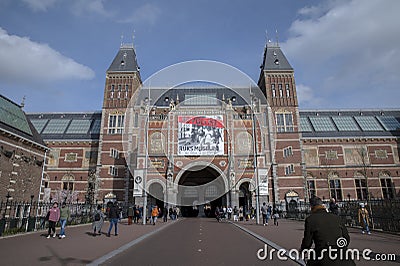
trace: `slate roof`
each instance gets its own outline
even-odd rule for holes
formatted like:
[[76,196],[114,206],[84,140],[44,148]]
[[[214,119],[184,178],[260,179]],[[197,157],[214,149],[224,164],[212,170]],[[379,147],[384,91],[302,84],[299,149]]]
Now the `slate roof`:
[[264,54],[263,64],[262,66],[263,70],[288,70],[293,71],[293,69],[282,51],[278,45],[274,44],[267,44]]
[[32,124],[28,117],[22,109],[21,106],[12,101],[4,96],[0,95],[0,130],[7,131],[20,137],[28,140],[41,146],[45,146],[43,140],[40,135]]
[[138,72],[139,68],[137,63],[135,51],[133,45],[121,45],[121,46],[118,52],[110,66],[107,71],[108,72]]
[[82,112],[78,113],[31,113],[27,115],[31,119],[32,123],[45,141],[71,140],[84,141],[97,141],[100,135],[101,119],[101,112]]

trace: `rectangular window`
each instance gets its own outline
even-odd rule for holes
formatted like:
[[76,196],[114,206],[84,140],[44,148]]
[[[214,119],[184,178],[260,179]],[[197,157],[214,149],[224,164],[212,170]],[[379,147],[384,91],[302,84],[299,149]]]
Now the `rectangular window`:
[[73,182],[71,181],[64,181],[63,184],[63,190],[72,191],[73,191]]
[[284,158],[288,157],[293,155],[292,147],[290,146],[288,147],[283,150],[283,154]]
[[292,114],[290,113],[285,113],[285,131],[288,132],[293,132],[294,130],[293,125],[293,121]]
[[367,192],[366,183],[366,179],[362,178],[363,179],[355,179],[355,184],[357,196],[358,201],[359,200],[366,200],[367,198]]
[[384,178],[380,179],[382,190],[382,194],[384,199],[393,199],[394,197],[394,192],[392,180],[389,178]]
[[290,97],[290,93],[289,84],[285,84],[286,90],[286,97],[289,98]]
[[118,169],[114,166],[110,166],[109,169],[109,174],[113,176],[117,176],[118,174]]
[[119,151],[113,148],[111,148],[110,151],[110,157],[115,158],[113,159],[118,159],[119,157]]
[[290,174],[294,173],[294,165],[291,164],[291,165],[286,166],[285,169],[285,175],[292,175]]
[[109,117],[108,130],[108,134],[122,134],[124,126],[124,115],[110,115]]
[[125,85],[125,99],[128,99],[129,85]]
[[115,86],[113,85],[111,85],[110,98],[114,98],[114,94]]
[[272,97],[276,98],[274,97],[276,97],[276,93],[275,84],[271,84]]
[[290,113],[276,113],[276,117],[277,129],[278,132],[292,132],[294,131],[292,114]]
[[335,198],[337,201],[341,201],[342,199],[342,191],[341,186],[340,179],[331,179],[330,181],[329,179],[330,187],[330,192],[331,198]]
[[315,180],[309,180],[307,181],[308,187],[309,198],[312,198],[316,196],[316,193]]

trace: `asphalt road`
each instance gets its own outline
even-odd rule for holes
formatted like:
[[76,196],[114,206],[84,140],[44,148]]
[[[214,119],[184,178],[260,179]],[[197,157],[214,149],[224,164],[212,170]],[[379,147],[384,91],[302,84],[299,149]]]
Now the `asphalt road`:
[[273,261],[262,261],[257,258],[257,251],[265,246],[262,242],[237,228],[233,225],[225,222],[218,223],[215,219],[199,218],[186,219],[172,225],[158,233],[151,236],[119,254],[106,261],[103,265],[211,265],[297,265],[291,261],[280,261],[276,259]]

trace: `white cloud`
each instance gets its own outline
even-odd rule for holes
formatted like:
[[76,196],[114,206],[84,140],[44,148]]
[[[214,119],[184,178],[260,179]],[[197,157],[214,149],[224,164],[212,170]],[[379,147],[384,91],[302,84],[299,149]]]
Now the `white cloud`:
[[47,11],[47,9],[53,6],[58,0],[23,0],[21,1],[28,5],[29,8],[36,12],[39,11]]
[[[380,105],[384,104],[385,97],[392,98],[393,94],[385,94],[385,90],[391,91],[400,81],[400,76],[398,72],[400,68],[400,31],[398,13],[400,9],[400,1],[392,0],[382,1],[369,1],[359,0],[341,1],[329,1],[317,6],[308,7],[298,10],[302,17],[293,22],[289,30],[290,36],[286,42],[281,44],[285,52],[291,60],[295,62],[296,68],[302,72],[300,83],[307,83],[314,87],[318,85],[320,96],[323,91],[332,93],[333,91],[351,93],[361,89],[363,93],[368,93],[368,90],[376,90],[378,84],[382,94]],[[371,105],[377,99],[371,99]]]
[[313,105],[317,104],[317,106],[320,102],[322,100],[315,96],[313,89],[311,87],[301,84],[297,84],[296,87],[299,104],[301,106]]
[[143,5],[138,8],[129,16],[125,19],[119,21],[119,22],[124,23],[129,23],[140,24],[138,23],[154,25],[158,19],[161,13],[161,9],[157,6],[156,5],[147,3],[148,4]]
[[21,37],[14,35],[9,35],[4,29],[0,28],[0,81],[15,84],[46,83],[59,80],[69,80],[73,79],[84,80],[92,79],[94,76],[94,71],[87,67],[76,62],[72,59],[64,56],[47,45],[35,42],[26,37]]
[[103,16],[108,17],[110,17],[114,14],[110,11],[106,10],[104,4],[107,0],[75,0],[75,1],[72,6],[72,11],[75,15],[82,16],[80,15],[94,14]]

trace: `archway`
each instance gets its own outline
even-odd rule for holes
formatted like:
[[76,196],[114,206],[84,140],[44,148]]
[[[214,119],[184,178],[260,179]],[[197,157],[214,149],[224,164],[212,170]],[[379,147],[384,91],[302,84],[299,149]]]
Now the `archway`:
[[213,165],[203,165],[195,164],[197,165],[192,165],[181,172],[177,179],[178,186],[177,203],[181,209],[182,215],[188,217],[205,216],[212,217],[217,206],[227,206],[227,200],[226,196],[227,188],[227,181],[225,176],[220,169]]
[[152,208],[155,206],[157,206],[161,211],[159,214],[159,217],[161,217],[163,208],[165,203],[164,202],[164,191],[163,187],[160,183],[156,182],[155,182],[149,185],[149,192],[147,201],[147,205],[150,213]]
[[239,187],[239,208],[242,207],[243,209],[243,213],[245,214],[249,212],[252,206],[252,194],[250,190],[250,183],[248,182],[243,182]]

